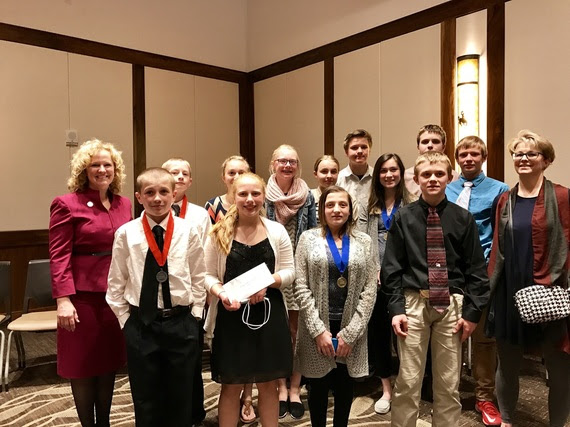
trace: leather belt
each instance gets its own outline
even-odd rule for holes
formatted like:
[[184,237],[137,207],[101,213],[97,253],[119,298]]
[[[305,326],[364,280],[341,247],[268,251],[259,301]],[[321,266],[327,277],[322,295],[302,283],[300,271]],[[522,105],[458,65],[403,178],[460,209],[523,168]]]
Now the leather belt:
[[[190,312],[192,305],[188,306],[176,306],[172,308],[157,309],[157,313],[156,318],[159,319],[164,319],[173,317],[184,314]],[[140,309],[139,307],[131,305],[131,314],[135,314],[139,313]]]

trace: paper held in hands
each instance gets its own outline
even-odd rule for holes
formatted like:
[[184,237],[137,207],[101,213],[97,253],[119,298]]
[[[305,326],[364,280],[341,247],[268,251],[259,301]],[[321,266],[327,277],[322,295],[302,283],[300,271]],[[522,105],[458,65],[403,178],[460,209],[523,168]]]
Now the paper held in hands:
[[250,296],[267,287],[274,283],[275,281],[266,264],[262,263],[237,277],[223,285],[223,288],[226,292],[231,301],[247,302]]

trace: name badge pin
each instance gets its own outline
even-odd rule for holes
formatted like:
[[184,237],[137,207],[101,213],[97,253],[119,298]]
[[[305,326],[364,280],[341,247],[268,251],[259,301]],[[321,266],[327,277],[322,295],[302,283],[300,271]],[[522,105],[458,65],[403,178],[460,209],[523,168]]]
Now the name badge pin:
[[94,205],[92,201],[88,201],[87,204],[88,207],[93,207]]

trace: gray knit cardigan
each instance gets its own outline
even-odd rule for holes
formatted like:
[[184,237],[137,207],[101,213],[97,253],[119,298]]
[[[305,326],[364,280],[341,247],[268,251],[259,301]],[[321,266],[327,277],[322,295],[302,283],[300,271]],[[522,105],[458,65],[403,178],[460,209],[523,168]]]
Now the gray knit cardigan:
[[[328,262],[326,248],[327,243],[319,227],[303,233],[298,243],[295,257],[296,265],[296,279],[295,296],[300,309],[298,333],[294,363],[297,371],[309,378],[321,378],[336,367],[335,359],[329,358],[319,353],[317,349],[315,338],[326,330],[330,331],[329,318],[328,285]],[[348,288],[348,292],[342,317],[340,335],[344,341],[352,347],[352,351],[346,359],[338,358],[339,362],[346,363],[349,375],[354,378],[362,377],[368,375],[367,326],[375,303],[377,288],[376,280],[377,274],[376,264],[372,258],[371,238],[363,232],[353,230],[350,240]]]

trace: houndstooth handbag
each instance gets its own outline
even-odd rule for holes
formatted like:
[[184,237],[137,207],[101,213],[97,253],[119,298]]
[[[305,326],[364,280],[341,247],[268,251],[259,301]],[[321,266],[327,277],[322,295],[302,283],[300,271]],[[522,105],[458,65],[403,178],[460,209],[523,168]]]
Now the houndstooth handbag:
[[535,324],[548,322],[565,318],[570,315],[570,291],[559,286],[551,286],[533,285],[523,288],[515,293],[514,300],[522,321],[526,323]]

